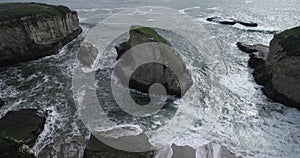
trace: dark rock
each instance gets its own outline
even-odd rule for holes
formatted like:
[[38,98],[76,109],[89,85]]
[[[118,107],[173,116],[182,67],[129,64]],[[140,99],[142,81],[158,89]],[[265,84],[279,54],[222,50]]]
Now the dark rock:
[[257,67],[264,65],[269,51],[269,47],[261,44],[249,45],[239,42],[237,42],[237,45],[239,49],[249,54],[250,55],[249,66],[255,69],[255,68],[259,68]]
[[84,152],[84,158],[151,158],[153,157],[153,153],[152,151],[139,153],[137,152],[129,152],[118,150],[107,145],[98,140],[95,136],[91,135],[90,141],[89,142]]
[[24,144],[31,146],[35,143],[35,141],[39,134],[43,131],[45,122],[45,117],[39,116],[37,110],[21,110],[19,111],[11,111],[6,114],[0,121],[0,134],[12,139],[14,139],[18,141],[20,141]]
[[226,19],[219,17],[212,17],[205,19],[210,22],[213,22],[225,25],[234,25],[238,22],[235,20],[230,19]]
[[[181,58],[174,53],[169,51],[160,52],[160,58],[167,58],[169,63],[176,66],[177,71],[179,71],[184,83],[179,83],[178,76],[170,69],[164,65],[156,63],[148,63],[140,67],[134,71],[130,78],[129,87],[137,90],[144,93],[148,93],[149,87],[155,83],[159,83],[163,85],[166,89],[168,95],[172,95],[180,98],[188,90],[192,84],[191,76],[185,66]],[[152,28],[145,27],[139,26],[132,26],[129,33],[130,37],[128,41],[122,43],[118,46],[116,46],[116,50],[118,54],[117,60],[127,51],[132,48],[138,45],[152,42],[161,43],[173,47],[167,40],[162,37]],[[134,61],[140,59],[135,59],[136,57],[132,57],[131,61],[125,64],[131,65],[129,64],[134,64]]]
[[252,22],[248,22],[232,19],[227,19],[220,17],[211,17],[206,19],[207,21],[221,24],[226,25],[234,25],[238,23],[245,26],[250,27],[256,27],[259,25],[256,23]]
[[42,57],[58,53],[61,48],[79,35],[82,30],[79,26],[79,22],[77,12],[71,11],[68,7],[49,5],[38,3],[2,3],[0,6],[0,46],[0,66],[5,66],[31,60],[38,59]]
[[0,157],[3,158],[35,158],[34,154],[29,151],[22,150],[24,149],[24,145],[21,143],[15,140],[2,135],[0,135]]
[[0,109],[5,103],[1,98],[0,101]]
[[290,29],[276,35],[274,37],[270,43],[270,49],[266,59],[264,53],[259,53],[258,48],[254,46],[250,46],[239,43],[237,44],[240,49],[247,52],[253,58],[257,58],[257,55],[261,56],[260,61],[255,59],[254,65],[252,62],[251,66],[256,70],[253,73],[255,80],[260,84],[264,86],[262,90],[268,97],[287,106],[294,107],[300,109],[300,49],[300,27],[295,27],[297,28]]

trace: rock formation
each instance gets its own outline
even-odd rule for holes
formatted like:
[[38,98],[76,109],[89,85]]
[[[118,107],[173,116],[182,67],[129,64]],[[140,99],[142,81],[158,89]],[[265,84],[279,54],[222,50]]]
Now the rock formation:
[[0,66],[5,66],[31,60],[37,59],[49,55],[55,54],[66,44],[78,36],[82,31],[79,25],[77,13],[64,6],[57,6],[38,3],[2,3],[0,6],[0,46]]
[[259,25],[256,23],[252,22],[248,22],[234,19],[230,18],[232,19],[227,19],[220,17],[209,17],[211,18],[207,18],[206,21],[217,23],[225,25],[234,25],[238,23],[238,24],[243,25],[249,27],[256,27]]
[[[144,93],[148,93],[150,86],[155,83],[159,83],[164,86],[168,95],[172,95],[180,98],[188,90],[192,84],[191,76],[185,66],[181,58],[177,55],[171,51],[160,51],[158,56],[153,52],[148,52],[149,56],[153,55],[158,59],[167,59],[169,63],[176,67],[176,70],[180,72],[180,77],[184,79],[182,83],[180,83],[178,78],[172,69],[169,68],[165,65],[157,63],[148,63],[141,66],[136,69],[133,73],[130,78],[129,87],[137,90]],[[130,37],[129,40],[120,44],[116,48],[117,54],[118,52],[117,60],[127,51],[139,45],[146,43],[154,42],[163,44],[172,47],[170,43],[156,32],[153,28],[138,26],[132,26],[129,32]],[[129,66],[139,59],[133,55],[132,60],[128,62],[126,61]],[[142,45],[142,52],[149,48],[144,48],[144,50]]]
[[0,121],[0,157],[6,157],[8,156],[13,157],[17,157],[19,156],[28,158],[35,157],[30,151],[30,147],[34,146],[35,141],[40,133],[44,129],[44,125],[46,120],[45,117],[38,115],[38,110],[22,110],[18,111],[11,111],[6,114]]
[[129,152],[118,150],[107,145],[98,140],[95,136],[91,135],[90,141],[89,142],[84,152],[84,158],[120,158],[118,157],[127,158],[151,158],[153,157],[153,153],[152,151],[139,153],[137,152]]
[[254,62],[250,65],[256,70],[253,73],[255,80],[260,84],[264,86],[262,90],[269,97],[275,101],[285,104],[287,106],[295,107],[300,109],[300,44],[300,27],[296,27],[282,32],[274,36],[270,43],[269,52],[268,52],[266,47],[259,45],[254,45],[250,46],[239,43],[237,44],[240,49],[249,53],[250,53],[251,61]]

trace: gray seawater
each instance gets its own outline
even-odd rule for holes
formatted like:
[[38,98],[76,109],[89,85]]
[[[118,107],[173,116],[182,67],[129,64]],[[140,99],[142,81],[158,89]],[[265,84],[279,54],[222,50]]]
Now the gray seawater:
[[[65,5],[79,12],[81,26],[84,31],[79,37],[63,48],[59,54],[34,61],[20,64],[13,67],[0,69],[0,98],[4,98],[7,102],[6,106],[0,108],[0,118],[4,116],[8,111],[26,108],[38,108],[48,111],[49,115],[46,122],[45,129],[39,137],[33,149],[36,154],[40,157],[82,157],[83,151],[88,141],[89,133],[84,127],[77,114],[72,95],[71,84],[71,78],[74,68],[79,64],[76,60],[76,54],[82,40],[97,23],[111,15],[127,8],[143,6],[161,6],[175,9],[182,14],[188,14],[194,18],[210,32],[211,38],[215,39],[220,47],[225,68],[225,76],[221,76],[217,85],[222,87],[224,96],[222,113],[209,134],[204,137],[196,131],[199,124],[195,123],[183,134],[173,141],[177,144],[186,144],[197,147],[214,140],[227,147],[238,155],[245,157],[288,157],[295,158],[300,157],[300,112],[293,108],[289,108],[273,102],[264,96],[260,90],[260,86],[255,83],[251,74],[252,70],[247,67],[248,56],[237,49],[235,43],[239,41],[268,44],[273,36],[272,32],[280,31],[300,25],[300,4],[298,0],[191,0],[184,1],[174,0],[117,0],[113,1],[107,0],[68,1],[60,0],[47,1],[36,1],[42,2]],[[260,24],[259,28],[251,29],[239,26],[224,26],[205,22],[206,17],[217,16],[237,18],[256,22]],[[196,57],[191,53],[187,58]],[[195,65],[192,70],[198,70]]]

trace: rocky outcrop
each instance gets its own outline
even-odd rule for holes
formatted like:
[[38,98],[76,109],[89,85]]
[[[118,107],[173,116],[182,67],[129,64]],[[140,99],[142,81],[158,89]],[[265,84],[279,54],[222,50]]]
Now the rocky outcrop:
[[233,25],[238,24],[243,25],[249,27],[256,27],[259,25],[256,23],[252,22],[248,22],[234,19],[230,18],[232,19],[227,19],[220,17],[209,17],[211,18],[207,18],[206,21],[217,23],[225,25]]
[[64,6],[56,6],[37,3],[1,3],[0,8],[0,66],[5,66],[21,62],[37,59],[46,56],[58,53],[60,48],[78,36],[82,31],[79,25],[77,13]]
[[16,157],[20,156],[27,157],[35,157],[31,152],[30,154],[30,149],[34,144],[39,134],[43,131],[45,122],[46,121],[45,117],[39,115],[37,110],[21,110],[19,111],[12,111],[7,113],[0,121],[0,157],[5,156]]
[[0,109],[5,103],[1,98],[0,101]]
[[238,157],[224,146],[221,145],[215,142],[211,142],[211,143],[201,146],[195,149],[195,148],[188,146],[181,146],[173,144],[173,145],[160,149],[159,150],[155,152],[155,158],[238,158]]
[[118,157],[127,158],[151,158],[153,157],[153,153],[152,151],[139,153],[137,152],[129,152],[118,150],[107,145],[98,140],[95,136],[91,135],[90,141],[85,149],[84,154],[84,158],[120,158]]
[[[262,49],[260,48],[256,51],[250,52],[250,56],[254,57],[258,54],[262,54],[262,58],[252,66],[255,70],[253,73],[256,81],[260,84],[264,86],[262,90],[269,97],[275,101],[282,103],[288,106],[295,107],[300,109],[300,44],[300,26],[292,29],[287,30],[274,36],[270,43],[270,49],[268,53],[266,48]],[[257,45],[249,46],[245,45],[241,46],[239,42],[238,44],[239,48],[244,51],[246,50],[248,52],[254,47],[258,48]],[[245,47],[246,49],[242,48]]]
[[[152,57],[155,56],[154,58],[159,60],[162,59],[167,59],[169,64],[176,68],[183,82],[180,82],[179,78],[172,69],[163,64],[155,63],[154,62],[145,64],[139,67],[134,71],[130,77],[129,87],[137,90],[144,93],[148,93],[149,87],[155,83],[159,83],[164,86],[168,95],[172,95],[180,98],[189,89],[192,84],[191,76],[185,66],[181,58],[172,51],[167,50],[158,52],[152,51],[147,52],[147,55]],[[120,44],[116,48],[117,54],[118,52],[117,61],[127,51],[139,45],[147,43],[155,42],[162,45],[162,49],[165,48],[163,45],[168,45],[171,49],[172,45],[168,41],[157,33],[153,28],[138,26],[132,26],[129,32],[130,37],[129,40]],[[134,52],[130,61],[126,61],[128,66],[129,67],[134,65],[136,61],[141,60],[138,55],[134,56]],[[142,46],[140,51],[152,50],[153,49],[146,48]],[[126,70],[124,66],[124,74]]]

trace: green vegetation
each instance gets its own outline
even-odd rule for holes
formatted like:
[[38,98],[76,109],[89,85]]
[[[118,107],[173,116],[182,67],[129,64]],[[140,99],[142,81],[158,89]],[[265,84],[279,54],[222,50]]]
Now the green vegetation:
[[287,55],[292,56],[300,56],[300,27],[294,27],[296,28],[289,29],[282,32],[276,35],[275,34],[275,38],[280,39],[280,43],[283,47],[284,49],[287,53]]
[[42,14],[43,15],[62,15],[68,13],[66,12],[70,12],[70,9],[64,6],[58,6],[50,5],[39,3],[0,3],[0,20],[6,20],[19,18],[25,16],[38,15]]
[[[134,25],[135,26],[131,26],[131,30],[134,30],[139,32],[146,36],[146,37],[154,39],[155,42],[162,43],[161,46],[162,51],[165,52],[161,55],[165,56],[165,57],[170,65],[168,65],[176,69],[180,72],[184,70],[183,69],[181,62],[178,58],[176,54],[172,52],[173,50],[165,46],[168,45],[171,47],[172,47],[170,43],[156,32],[154,28],[147,27]],[[165,44],[167,45],[164,45]]]
[[153,38],[156,42],[163,43],[167,44],[168,42],[157,33],[153,28],[141,26],[140,26],[135,25],[131,27],[131,30],[134,30],[139,32],[147,36],[148,37]]

